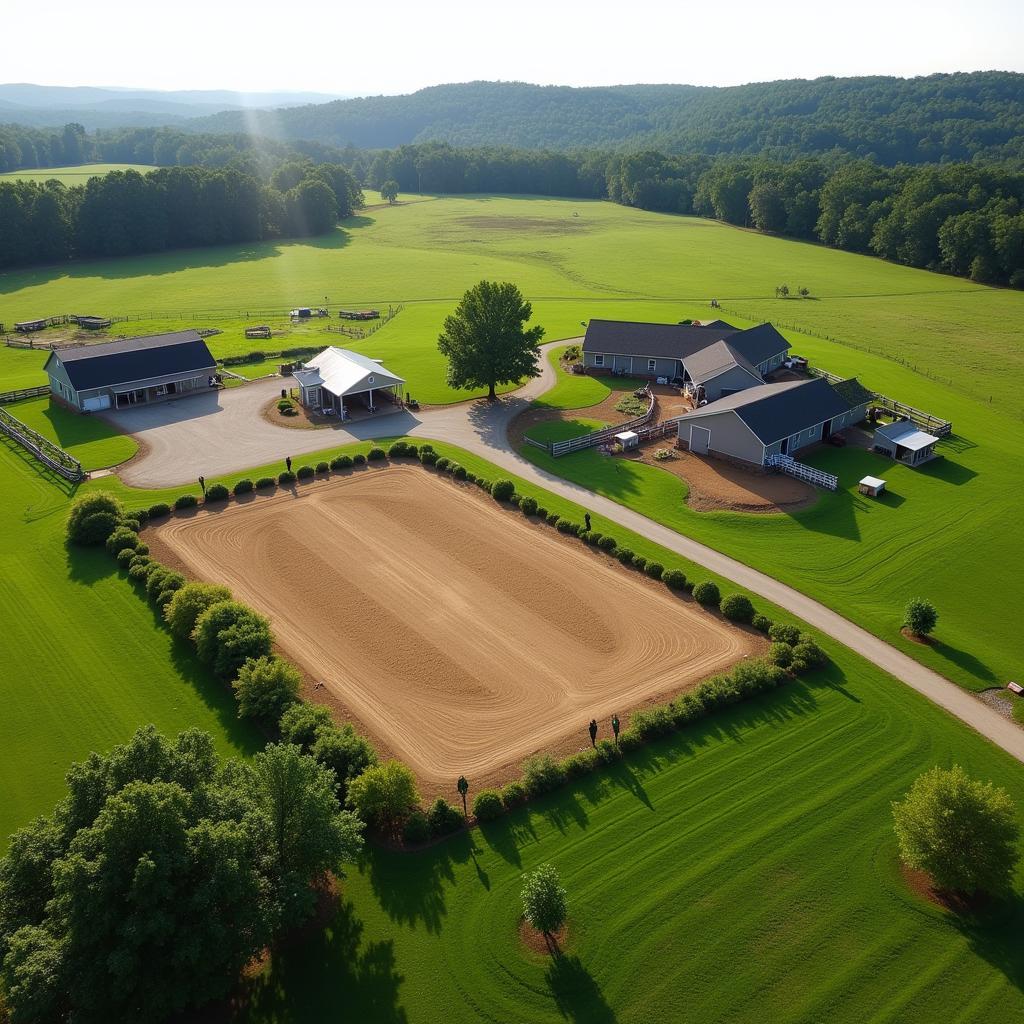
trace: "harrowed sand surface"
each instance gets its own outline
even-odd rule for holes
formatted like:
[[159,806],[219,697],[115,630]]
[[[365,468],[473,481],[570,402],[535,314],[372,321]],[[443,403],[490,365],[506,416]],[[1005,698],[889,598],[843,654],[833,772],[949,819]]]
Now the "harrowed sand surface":
[[461,773],[480,779],[577,733],[584,742],[587,721],[624,713],[660,695],[677,692],[764,646],[760,640],[541,524],[501,509],[471,485],[462,485],[416,466],[391,466],[300,486],[294,491],[169,521],[155,535],[197,576],[229,585],[237,597],[269,615],[279,646],[428,783],[449,782]]

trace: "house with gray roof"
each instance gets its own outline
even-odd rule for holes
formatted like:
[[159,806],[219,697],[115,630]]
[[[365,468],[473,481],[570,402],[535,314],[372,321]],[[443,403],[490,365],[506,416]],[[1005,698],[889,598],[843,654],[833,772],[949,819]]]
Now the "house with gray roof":
[[204,340],[195,329],[178,332],[149,336],[52,351],[44,367],[53,397],[74,409],[84,412],[118,409],[217,390],[217,365]]
[[800,450],[827,440],[831,435],[864,419],[870,399],[853,404],[834,386],[823,378],[815,377],[810,379],[760,384],[720,398],[681,417],[677,429],[679,443],[694,453],[720,455],[758,466],[765,466],[774,454],[793,455]]
[[676,379],[706,389],[701,397],[710,400],[763,382],[763,377],[783,363],[790,345],[772,325],[766,323],[743,331],[722,321],[672,324],[590,320],[582,346],[584,366],[591,372],[609,372],[641,377]]

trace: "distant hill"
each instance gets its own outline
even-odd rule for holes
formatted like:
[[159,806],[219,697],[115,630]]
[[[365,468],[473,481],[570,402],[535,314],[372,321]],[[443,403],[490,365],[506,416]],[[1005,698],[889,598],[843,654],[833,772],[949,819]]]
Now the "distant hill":
[[200,90],[162,91],[138,89],[46,86],[24,83],[0,84],[0,121],[43,127],[61,126],[69,122],[81,123],[88,129],[118,127],[158,126],[183,123],[190,119],[210,116],[222,111],[255,108],[281,108],[335,100],[334,95],[304,92],[272,92],[248,94],[225,90]]
[[465,146],[495,145],[566,150],[581,148],[627,149],[648,148],[670,153],[759,154],[782,158],[836,151],[874,158],[886,164],[1024,156],[1024,73],[978,72],[936,75],[911,79],[876,77],[782,81],[722,88],[675,85],[633,85],[579,88],[486,82],[436,86],[407,95],[357,98],[300,106],[263,115],[226,112],[189,122],[189,129],[209,132],[253,130],[283,140],[308,139],[331,145],[388,148],[414,142],[443,141]]

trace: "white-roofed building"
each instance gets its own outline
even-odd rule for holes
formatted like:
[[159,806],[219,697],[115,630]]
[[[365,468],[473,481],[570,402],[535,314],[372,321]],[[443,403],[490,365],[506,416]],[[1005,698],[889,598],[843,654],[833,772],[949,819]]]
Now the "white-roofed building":
[[875,429],[874,440],[875,448],[899,462],[911,466],[919,466],[936,457],[934,448],[939,438],[920,430],[911,421],[903,420],[879,426]]
[[345,418],[358,410],[376,411],[383,402],[400,405],[405,381],[385,368],[381,362],[351,351],[333,346],[325,349],[294,372],[293,377],[299,388],[301,405],[335,414]]

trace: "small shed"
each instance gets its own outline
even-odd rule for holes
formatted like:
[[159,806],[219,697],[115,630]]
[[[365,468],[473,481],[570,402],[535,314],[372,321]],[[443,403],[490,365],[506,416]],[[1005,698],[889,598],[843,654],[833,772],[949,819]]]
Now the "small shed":
[[879,497],[885,489],[886,485],[886,480],[871,476],[866,476],[858,482],[858,491],[862,494],[872,497]]
[[615,439],[621,446],[623,451],[639,448],[639,436],[636,432],[630,431],[625,431],[615,435]]
[[939,438],[920,430],[911,421],[904,420],[878,426],[875,431],[874,442],[875,449],[900,463],[913,467],[920,466],[936,457],[934,448]]
[[32,320],[15,323],[15,331],[23,333],[29,333],[42,330],[48,325],[48,319],[46,318]]
[[110,318],[91,315],[77,315],[72,318],[80,327],[91,330],[104,329],[110,327],[113,321]]
[[249,326],[244,329],[245,337],[250,339],[271,338],[271,329],[269,325],[257,325],[255,326]]

